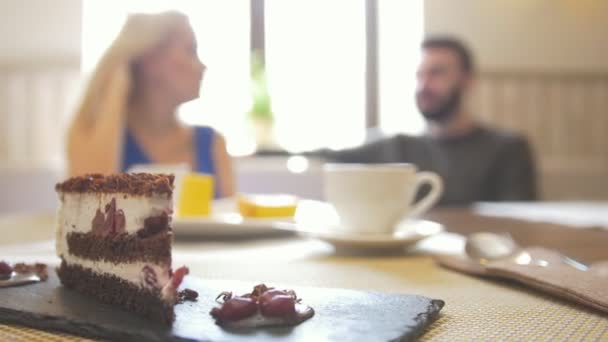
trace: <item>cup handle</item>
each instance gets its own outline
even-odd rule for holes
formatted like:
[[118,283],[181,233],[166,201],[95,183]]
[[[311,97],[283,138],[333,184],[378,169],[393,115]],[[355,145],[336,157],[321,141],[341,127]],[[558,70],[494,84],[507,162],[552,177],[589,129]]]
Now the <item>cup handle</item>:
[[419,216],[430,209],[434,205],[436,204],[443,192],[443,182],[440,176],[433,172],[419,172],[416,176],[416,189],[418,190],[422,185],[427,184],[431,185],[431,189],[428,194],[417,202],[410,211],[408,215],[410,218]]

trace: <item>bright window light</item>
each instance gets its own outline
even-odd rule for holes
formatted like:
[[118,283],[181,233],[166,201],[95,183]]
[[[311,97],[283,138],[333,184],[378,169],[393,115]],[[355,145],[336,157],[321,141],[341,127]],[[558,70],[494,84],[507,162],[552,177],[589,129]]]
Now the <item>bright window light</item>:
[[356,145],[364,141],[365,133],[365,4],[363,0],[266,0],[266,54],[268,82],[276,120],[276,132],[278,143],[288,151],[295,152],[323,147],[342,148]]
[[423,37],[423,8],[424,4],[422,0],[379,0],[378,5],[378,11],[379,79],[380,129],[387,133],[399,133],[418,134],[422,132],[425,126],[424,121],[415,104],[415,72],[420,58],[419,47]]
[[303,156],[295,155],[290,157],[289,157],[286,162],[286,166],[289,171],[293,173],[302,173],[307,171],[309,167],[309,162],[307,158]]
[[[336,149],[354,146],[363,142],[365,137],[365,0],[266,0],[266,71],[275,119],[275,137],[279,146],[292,153],[326,147]],[[82,47],[82,70],[86,75],[91,72],[101,55],[117,34],[129,13],[140,12],[148,13],[176,9],[188,15],[198,39],[199,55],[208,68],[203,81],[200,99],[183,105],[179,111],[180,120],[193,125],[209,125],[225,135],[230,153],[235,156],[252,154],[256,148],[253,135],[246,119],[251,104],[250,79],[250,0],[134,0],[112,1],[83,0]],[[414,104],[415,69],[418,61],[419,44],[423,33],[423,1],[380,0],[378,4],[379,50],[380,128],[386,132],[420,133],[425,125]]]

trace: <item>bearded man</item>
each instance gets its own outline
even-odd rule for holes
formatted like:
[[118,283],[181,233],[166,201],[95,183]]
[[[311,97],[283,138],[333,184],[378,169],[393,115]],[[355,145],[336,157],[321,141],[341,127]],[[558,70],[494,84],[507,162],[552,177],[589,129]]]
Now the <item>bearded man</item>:
[[480,201],[528,201],[537,199],[534,159],[527,140],[520,135],[487,127],[476,121],[464,104],[474,83],[475,73],[473,58],[468,48],[459,40],[448,37],[435,37],[423,40],[421,61],[417,71],[416,103],[420,112],[427,121],[427,129],[423,136],[398,135],[379,139],[356,148],[337,151],[324,151],[321,155],[333,162],[358,163],[411,163],[417,165],[420,170],[437,172],[444,179],[444,192],[439,204],[445,206],[461,206]]

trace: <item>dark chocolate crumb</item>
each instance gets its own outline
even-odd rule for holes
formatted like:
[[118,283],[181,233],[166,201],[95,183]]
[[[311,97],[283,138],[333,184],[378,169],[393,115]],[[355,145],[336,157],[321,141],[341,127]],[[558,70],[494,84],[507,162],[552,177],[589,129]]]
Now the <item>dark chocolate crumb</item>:
[[6,262],[2,261],[1,263],[0,261],[0,279],[6,279],[10,278],[13,271],[13,268]]
[[169,227],[169,217],[167,213],[162,213],[161,215],[153,217],[149,217],[144,220],[144,227],[137,231],[137,236],[143,239],[157,234],[168,229]]
[[47,265],[42,263],[28,264],[22,263],[18,263],[14,266],[13,270],[18,273],[35,273],[39,277],[41,281],[46,281],[48,278],[48,274]]
[[197,301],[198,295],[199,295],[197,291],[190,289],[184,289],[178,293],[178,303],[182,303],[186,301]]
[[153,194],[164,194],[170,197],[173,191],[174,175],[141,173],[121,173],[112,175],[90,174],[71,178],[63,182],[56,185],[55,190],[62,192],[72,192],[76,193],[93,192],[116,193],[124,193],[130,195],[142,195],[149,196]]

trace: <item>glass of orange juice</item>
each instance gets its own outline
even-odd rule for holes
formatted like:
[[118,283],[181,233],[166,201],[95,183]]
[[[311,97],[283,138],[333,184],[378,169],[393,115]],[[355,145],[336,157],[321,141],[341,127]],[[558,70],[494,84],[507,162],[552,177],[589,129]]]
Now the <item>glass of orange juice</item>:
[[179,196],[177,199],[177,216],[182,217],[207,216],[211,213],[214,190],[214,180],[211,175],[199,173],[188,173],[181,177]]

